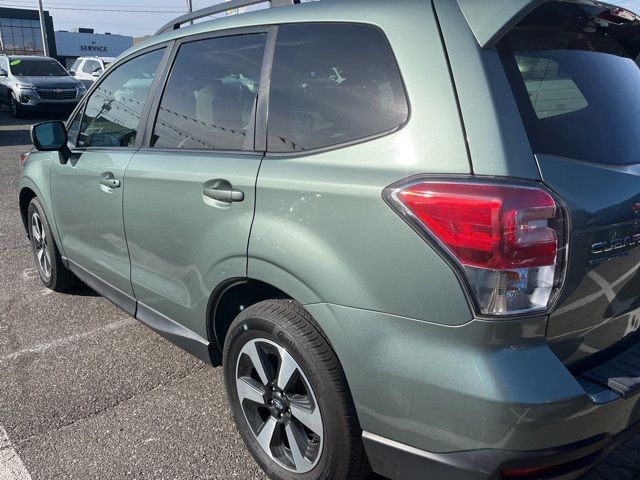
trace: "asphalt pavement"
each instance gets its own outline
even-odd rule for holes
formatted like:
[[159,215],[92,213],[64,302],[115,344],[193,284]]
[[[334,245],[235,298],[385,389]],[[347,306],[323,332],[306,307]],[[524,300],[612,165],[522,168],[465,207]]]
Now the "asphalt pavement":
[[[227,403],[221,370],[208,367],[143,326],[86,287],[64,294],[50,292],[40,282],[20,218],[17,203],[18,155],[29,149],[28,125],[44,119],[12,120],[6,109],[0,111],[0,480],[81,479],[266,479],[245,449],[233,423]],[[588,476],[587,480],[640,480],[640,437],[636,437],[616,451],[606,462]]]

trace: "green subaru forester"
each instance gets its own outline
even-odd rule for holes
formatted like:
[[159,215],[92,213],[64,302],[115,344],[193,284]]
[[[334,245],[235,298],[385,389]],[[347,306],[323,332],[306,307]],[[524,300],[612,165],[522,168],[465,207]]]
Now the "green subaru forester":
[[271,7],[179,28],[186,23],[259,1],[235,0],[178,18],[152,38],[128,51],[97,81],[67,122],[45,122],[32,127],[35,150],[24,161],[19,187],[19,206],[43,283],[53,290],[64,290],[79,279],[147,325],[210,364],[223,366],[232,413],[248,449],[271,478],[283,480],[362,479],[373,471],[396,480],[578,479],[640,426],[640,18],[625,9],[590,0],[328,0],[295,5],[298,1],[271,0]]

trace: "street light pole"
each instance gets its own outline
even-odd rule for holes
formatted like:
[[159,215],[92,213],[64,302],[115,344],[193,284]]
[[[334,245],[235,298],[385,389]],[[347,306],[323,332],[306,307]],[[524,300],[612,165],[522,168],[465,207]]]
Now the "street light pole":
[[44,55],[48,57],[50,54],[47,33],[46,29],[45,18],[43,10],[42,0],[38,0],[39,6],[39,17],[40,21],[41,33],[43,45]]

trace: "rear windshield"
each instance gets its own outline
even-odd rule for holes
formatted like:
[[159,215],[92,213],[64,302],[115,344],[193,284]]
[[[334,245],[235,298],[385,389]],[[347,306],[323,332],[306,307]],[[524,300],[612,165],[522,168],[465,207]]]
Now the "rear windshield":
[[54,59],[12,59],[10,62],[11,73],[15,76],[64,76],[68,75],[67,71]]
[[534,152],[538,154],[551,154],[595,163],[616,165],[640,163],[640,71],[638,60],[640,45],[640,22],[636,16],[621,8],[606,8],[560,2],[551,2],[540,7],[507,35],[500,45],[502,60],[514,93]]

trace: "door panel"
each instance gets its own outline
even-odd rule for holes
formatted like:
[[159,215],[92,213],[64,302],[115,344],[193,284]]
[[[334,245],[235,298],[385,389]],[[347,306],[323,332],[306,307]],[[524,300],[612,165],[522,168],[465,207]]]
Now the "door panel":
[[185,41],[179,47],[159,105],[148,148],[144,148],[135,154],[125,172],[124,221],[131,261],[131,277],[135,295],[142,307],[147,307],[206,338],[206,314],[210,295],[218,284],[230,278],[246,276],[247,247],[254,211],[256,179],[263,153],[252,152],[257,100],[267,34],[258,32]]
[[[144,106],[165,50],[161,48],[133,58],[110,72],[88,98],[81,123],[76,117],[69,125],[68,132],[71,141],[77,140],[76,145],[69,145],[73,153],[68,163],[53,162],[51,170],[51,190],[57,225],[64,251],[71,262],[79,267],[78,274],[92,275],[91,284],[104,295],[122,305],[121,298],[127,298],[127,308],[134,309],[133,291],[130,280],[130,263],[126,242],[122,212],[125,168],[136,150],[136,140]],[[102,291],[100,281],[108,284]]]
[[130,267],[122,218],[122,188],[108,188],[100,183],[101,176],[109,172],[116,178],[122,179],[126,166],[133,154],[133,150],[126,149],[122,151],[103,151],[75,153],[66,165],[53,161],[51,172],[52,195],[58,228],[65,252],[70,259],[106,282],[129,295],[133,294],[130,282]]
[[[246,276],[247,243],[253,215],[255,182],[261,155],[158,152],[146,150],[137,153],[131,161],[126,172],[126,188],[124,198],[124,219],[131,261],[131,278],[136,298],[145,305],[182,324],[206,338],[206,333],[203,329],[210,294],[219,283],[229,278]],[[235,189],[244,192],[244,200],[240,202],[223,202],[209,198],[203,190],[217,179],[226,179]]]

